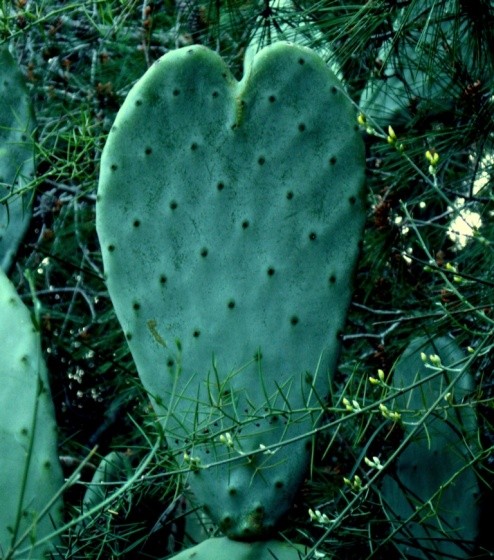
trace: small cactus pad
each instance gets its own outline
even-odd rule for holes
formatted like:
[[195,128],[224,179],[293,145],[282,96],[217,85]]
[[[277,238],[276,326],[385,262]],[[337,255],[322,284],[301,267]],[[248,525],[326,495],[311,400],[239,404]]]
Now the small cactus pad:
[[83,502],[83,513],[86,513],[100,504],[114,491],[120,487],[117,483],[124,483],[131,475],[132,471],[129,459],[125,454],[121,452],[113,451],[101,459],[101,461],[84,495]]
[[[243,79],[237,83],[220,56],[200,45],[178,49],[159,59],[129,93],[116,119],[103,152],[97,206],[97,225],[110,295],[144,385],[151,396],[171,447],[185,455],[194,472],[188,479],[199,501],[227,535],[247,539],[268,531],[288,508],[308,464],[310,441],[302,436],[314,427],[316,410],[327,396],[339,349],[338,335],[343,327],[352,291],[351,282],[365,216],[363,197],[364,151],[353,108],[336,77],[316,54],[308,49],[280,41],[258,52]],[[280,446],[290,438],[298,438],[289,447]],[[222,466],[202,469],[206,465],[220,461]]]
[[6,45],[1,45],[0,50],[0,237],[0,267],[6,272],[11,266],[16,252],[28,226],[31,215],[31,192],[22,192],[27,182],[32,179],[34,171],[34,154],[33,131],[35,123],[32,109],[24,79],[16,63],[12,57]]
[[296,545],[292,545],[286,542],[272,540],[266,541],[259,541],[250,543],[238,542],[224,537],[207,539],[201,543],[174,556],[169,560],[299,560],[304,557],[304,548]]
[[61,501],[56,499],[49,509],[45,509],[63,485],[63,477],[58,457],[56,426],[46,370],[41,353],[39,337],[28,310],[24,305],[4,272],[0,270],[0,453],[1,460],[0,477],[0,557],[5,558],[41,558],[51,547],[49,542],[36,547],[35,542],[49,536],[61,519]]
[[[395,539],[399,548],[407,557],[420,558],[471,558],[472,550],[478,532],[479,510],[478,502],[479,488],[474,469],[468,466],[475,454],[477,426],[475,413],[470,406],[449,406],[447,400],[441,399],[439,406],[422,424],[398,458],[395,473],[384,478],[382,490],[386,513],[397,533]],[[414,340],[399,360],[394,371],[393,386],[400,389],[407,387],[433,374],[433,370],[425,366],[421,354],[438,356],[445,369],[431,380],[408,391],[395,399],[394,407],[401,412],[406,435],[410,433],[433,406],[449,384],[462,370],[466,357],[452,338],[439,337],[430,341],[424,338]],[[457,405],[472,391],[472,377],[465,371],[450,391],[452,402]],[[403,524],[417,509],[422,508],[415,518]]]

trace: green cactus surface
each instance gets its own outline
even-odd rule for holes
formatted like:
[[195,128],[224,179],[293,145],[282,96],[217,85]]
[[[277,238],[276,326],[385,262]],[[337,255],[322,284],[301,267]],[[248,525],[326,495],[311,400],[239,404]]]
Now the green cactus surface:
[[109,292],[141,378],[154,403],[169,444],[192,470],[188,479],[200,504],[227,535],[246,540],[269,532],[289,506],[309,464],[311,440],[306,435],[316,424],[338,359],[339,333],[343,329],[352,291],[352,279],[365,217],[363,145],[352,106],[335,76],[312,50],[280,41],[258,52],[241,82],[236,81],[221,57],[203,46],[190,46],[168,53],[155,63],[132,89],[117,116],[103,152],[97,203],[97,224]]
[[124,453],[114,451],[103,457],[85,493],[83,500],[83,514],[100,505],[114,490],[119,488],[119,483],[125,482],[130,476],[132,472],[129,459]]
[[174,556],[169,560],[300,560],[303,556],[304,552],[304,548],[280,541],[273,540],[248,543],[235,541],[224,537],[207,539],[201,543]]
[[3,271],[0,270],[0,454],[1,458],[0,479],[0,556],[4,559],[41,558],[56,545],[54,539],[36,546],[36,542],[48,537],[61,520],[61,499],[54,499],[64,482],[58,457],[56,425],[46,370],[41,352],[39,336],[29,312]]
[[[395,474],[384,477],[382,490],[386,512],[396,531],[395,540],[406,557],[429,559],[458,558],[471,558],[474,544],[478,533],[479,513],[479,486],[474,470],[469,464],[474,455],[477,426],[475,411],[469,406],[449,406],[447,401],[459,405],[472,390],[472,377],[466,370],[448,392],[452,395],[446,400],[442,398],[440,404],[423,422],[397,460]],[[438,356],[445,367],[444,371],[430,380],[397,397],[394,406],[401,412],[406,435],[411,432],[446,390],[447,385],[461,372],[465,356],[454,340],[447,337],[439,337],[430,341],[425,338],[415,339],[409,346],[398,362],[394,371],[393,386],[402,389],[431,375],[435,372],[425,366],[421,353],[427,356]],[[417,507],[421,509],[412,520],[408,520],[415,512]]]
[[0,267],[6,271],[10,268],[18,248],[29,224],[31,216],[31,203],[32,193],[23,191],[27,183],[32,179],[34,172],[34,153],[33,132],[35,124],[34,116],[24,78],[6,45],[1,45],[0,50],[0,212]]

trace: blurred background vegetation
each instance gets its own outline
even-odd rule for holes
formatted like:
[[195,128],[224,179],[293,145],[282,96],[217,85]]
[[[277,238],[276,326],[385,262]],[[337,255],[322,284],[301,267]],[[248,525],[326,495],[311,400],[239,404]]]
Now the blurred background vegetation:
[[[388,375],[400,354],[415,335],[452,334],[463,348],[472,348],[476,391],[470,398],[478,413],[481,451],[475,465],[483,484],[484,520],[491,514],[494,431],[494,288],[494,195],[493,191],[494,89],[494,4],[489,1],[436,0],[296,1],[290,10],[271,1],[202,0],[1,0],[0,5],[0,43],[7,41],[27,80],[37,118],[36,177],[29,185],[35,214],[10,276],[28,306],[33,305],[25,271],[31,271],[41,308],[41,330],[60,430],[60,454],[68,477],[97,445],[97,453],[86,462],[81,480],[66,492],[67,521],[78,515],[86,483],[91,479],[100,456],[119,449],[135,467],[148,455],[159,430],[140,384],[107,292],[95,228],[95,203],[100,155],[114,117],[130,88],[155,60],[170,50],[197,42],[220,52],[240,79],[244,49],[257,31],[266,45],[291,28],[303,31],[307,44],[330,51],[356,107],[369,95],[399,79],[399,84],[380,110],[369,102],[361,123],[367,147],[368,220],[343,347],[327,421],[343,417],[342,398],[357,399],[363,406],[380,398],[367,379],[381,369]],[[369,414],[349,419],[319,433],[310,474],[284,527],[286,537],[316,547],[329,558],[401,558],[400,554],[386,538],[389,528],[381,509],[377,484],[348,509],[349,498],[342,480],[351,473],[369,474],[358,465],[362,455],[386,455],[399,439],[399,429],[381,430],[378,415]],[[185,490],[173,475],[174,458],[163,448],[153,457],[141,479],[81,531],[69,527],[64,535],[65,558],[164,558],[202,534]],[[329,529],[310,522],[308,509],[330,511],[335,521]],[[477,558],[490,557],[493,537],[483,530]],[[425,45],[417,62],[417,45]]]

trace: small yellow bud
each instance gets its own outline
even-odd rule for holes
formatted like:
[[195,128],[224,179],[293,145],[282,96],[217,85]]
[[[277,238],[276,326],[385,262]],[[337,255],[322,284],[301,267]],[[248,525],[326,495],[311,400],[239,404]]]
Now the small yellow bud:
[[366,124],[366,119],[364,114],[363,113],[359,113],[357,118],[358,124],[362,125],[360,126],[365,126]]
[[380,381],[384,381],[385,378],[385,374],[383,370],[382,369],[378,369],[378,376],[380,380]]
[[428,161],[432,166],[436,166],[438,164],[439,160],[439,155],[437,152],[433,151],[427,150],[425,154],[425,156]]
[[388,126],[388,142],[390,138],[391,140],[390,144],[391,143],[395,141],[396,141],[397,137],[395,132],[392,126]]
[[379,385],[381,383],[380,380],[375,378],[371,376],[370,378],[369,376],[369,382],[373,385]]
[[441,358],[436,354],[431,354],[429,357],[430,361],[433,366],[440,367],[441,365]]
[[390,419],[395,422],[399,421],[401,418],[401,414],[397,412],[389,412],[388,416],[389,418]]

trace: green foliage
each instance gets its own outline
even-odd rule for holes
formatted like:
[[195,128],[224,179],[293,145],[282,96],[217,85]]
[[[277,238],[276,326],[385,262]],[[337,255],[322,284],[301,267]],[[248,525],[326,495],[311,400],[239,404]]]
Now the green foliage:
[[[310,411],[325,400],[338,355],[338,334],[343,327],[351,293],[351,281],[365,214],[362,193],[364,169],[363,144],[356,128],[356,116],[336,77],[313,52],[281,41],[257,53],[242,82],[236,82],[219,56],[202,47],[187,47],[168,54],[155,63],[129,94],[116,119],[103,153],[97,207],[97,228],[102,247],[108,287],[143,383],[153,400],[171,448],[184,452],[197,468],[189,481],[195,493],[226,534],[245,539],[270,531],[281,514],[287,510],[309,463],[307,432],[311,432],[320,413]],[[213,462],[223,462],[221,467],[202,469]],[[289,446],[278,445],[293,438],[297,440]]]
[[[365,87],[379,85],[384,74],[397,68],[407,72],[406,90],[400,110],[401,120],[371,122],[371,114],[360,119],[367,149],[367,220],[348,320],[341,335],[342,348],[330,402],[316,403],[310,412],[323,418],[314,432],[310,469],[280,529],[287,540],[307,545],[303,560],[319,557],[346,559],[403,558],[399,537],[383,505],[382,479],[396,469],[403,441],[410,432],[391,403],[399,396],[393,386],[393,366],[413,338],[452,336],[466,355],[475,386],[464,402],[476,410],[478,446],[471,446],[471,463],[479,477],[480,528],[473,556],[487,559],[493,547],[491,535],[494,431],[493,348],[493,148],[494,26],[492,0],[376,1],[298,0],[291,5],[265,0],[74,0],[10,1],[0,2],[0,32],[22,73],[37,115],[36,178],[23,183],[25,196],[33,201],[33,218],[8,273],[26,304],[32,300],[24,269],[31,273],[39,308],[39,324],[61,436],[59,449],[68,481],[59,549],[67,559],[122,558],[163,558],[195,543],[187,521],[197,513],[178,472],[194,477],[191,466],[176,467],[184,449],[193,457],[191,446],[176,451],[160,446],[161,420],[148,404],[105,286],[101,253],[95,229],[95,200],[102,150],[116,113],[134,83],[167,51],[197,43],[216,50],[236,78],[241,79],[244,53],[251,39],[261,36],[263,46],[291,31],[303,34],[308,46],[334,53],[350,98],[358,105]],[[81,503],[98,464],[93,446],[97,445],[99,458],[115,450],[128,454],[134,474],[106,497],[81,533]],[[433,84],[449,83],[442,100],[451,109],[427,112],[439,104],[419,85],[430,76]],[[205,525],[215,535],[218,527],[207,519]],[[379,59],[385,45],[389,60]],[[231,462],[242,458],[233,449]],[[430,557],[442,560],[442,554],[430,552]],[[441,28],[454,29],[446,38]],[[442,400],[435,413],[445,412]],[[457,402],[452,410],[466,410]]]
[[46,553],[55,549],[57,541],[49,537],[60,523],[62,506],[60,494],[64,482],[58,457],[56,425],[46,369],[41,351],[38,331],[29,312],[3,271],[0,270],[0,339],[2,343],[2,358],[0,364],[0,454],[2,465],[0,472],[0,552],[3,559],[41,557]]
[[33,111],[24,79],[15,61],[9,51],[8,45],[0,45],[0,208],[0,267],[5,271],[9,270],[13,262],[16,252],[29,225],[31,214],[31,197],[26,185],[32,179],[34,171],[34,145],[32,137],[35,125]]

